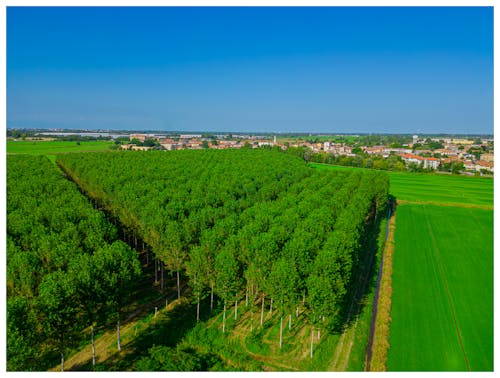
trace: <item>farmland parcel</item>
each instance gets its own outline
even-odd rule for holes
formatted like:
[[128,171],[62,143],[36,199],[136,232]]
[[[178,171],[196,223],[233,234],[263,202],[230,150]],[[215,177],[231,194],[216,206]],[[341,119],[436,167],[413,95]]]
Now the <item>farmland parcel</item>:
[[431,371],[492,371],[493,364],[493,211],[469,208],[423,205],[400,205],[397,210],[397,219],[393,276],[393,302],[388,371],[424,370]]

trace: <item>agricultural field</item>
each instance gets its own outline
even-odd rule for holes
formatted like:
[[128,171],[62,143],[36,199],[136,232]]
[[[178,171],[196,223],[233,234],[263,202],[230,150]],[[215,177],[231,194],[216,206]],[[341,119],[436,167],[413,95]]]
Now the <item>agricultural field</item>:
[[421,370],[434,371],[492,371],[493,367],[493,211],[471,208],[403,204],[397,208],[396,246],[393,265],[393,301],[388,370],[393,371]]
[[59,153],[76,152],[84,152],[107,151],[114,143],[111,141],[82,141],[78,142],[74,141],[17,141],[7,140],[7,153],[14,154],[54,155]]
[[[53,370],[141,370],[225,370],[278,371],[363,370],[373,294],[388,193],[388,178],[384,172],[321,172],[310,168],[302,159],[275,151],[255,150],[199,151],[57,154],[57,163],[64,174],[44,156],[8,155],[8,370],[44,370],[49,363]],[[100,220],[86,220],[83,209],[74,214],[70,208],[79,209],[83,207]],[[36,225],[37,239],[29,240],[32,224]],[[27,260],[33,269],[26,272],[20,268]],[[83,202],[77,187],[86,194],[88,203]],[[95,229],[96,238],[86,234]],[[90,334],[96,345],[91,349]],[[143,269],[137,270],[138,258]],[[63,254],[68,247],[72,254]],[[69,201],[74,197],[80,204]]]
[[[473,177],[461,177],[399,173],[389,173],[391,185],[390,191],[399,203],[396,213],[395,247],[393,261],[392,306],[387,370],[394,371],[493,371],[493,180]],[[321,169],[338,169],[324,165],[314,165]],[[339,170],[353,169],[343,167]]]

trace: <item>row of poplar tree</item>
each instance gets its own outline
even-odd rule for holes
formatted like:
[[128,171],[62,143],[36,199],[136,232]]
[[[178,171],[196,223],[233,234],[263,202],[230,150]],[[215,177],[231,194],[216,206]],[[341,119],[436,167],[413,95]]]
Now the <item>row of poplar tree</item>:
[[160,263],[177,276],[177,295],[181,297],[180,275],[186,274],[196,302],[209,296],[212,307],[214,294],[224,302],[224,319],[227,305],[249,297],[252,305],[262,304],[267,300],[284,316],[294,314],[300,302],[307,306],[308,322],[321,329],[332,330],[341,323],[341,310],[344,305],[369,222],[385,209],[389,185],[387,174],[379,172],[320,171],[310,168],[302,159],[276,151],[260,150],[199,151],[151,152],[129,152],[61,155],[57,163],[91,196],[96,198],[128,228],[150,246]]
[[78,338],[83,329],[90,327],[92,338],[93,360],[95,364],[95,355],[93,339],[95,326],[103,327],[112,323],[118,326],[118,348],[120,342],[119,335],[120,315],[132,285],[142,272],[136,253],[126,243],[117,240],[117,230],[89,202],[78,190],[76,186],[65,178],[59,168],[43,156],[8,155],[7,160],[7,370],[12,371],[44,370],[54,363],[50,356],[54,350],[60,354],[62,368],[64,368],[64,353]]

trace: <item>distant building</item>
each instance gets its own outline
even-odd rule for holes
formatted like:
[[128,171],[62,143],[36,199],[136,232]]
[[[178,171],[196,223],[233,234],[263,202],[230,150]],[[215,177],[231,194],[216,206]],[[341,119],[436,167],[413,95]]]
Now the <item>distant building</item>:
[[182,139],[193,139],[200,138],[203,136],[200,134],[181,134],[179,138]]
[[413,144],[414,144],[418,143],[418,135],[413,135],[412,140],[413,138]]
[[424,157],[412,154],[400,154],[400,157],[401,155],[403,161],[405,161],[406,165],[413,163],[419,164],[423,164],[423,168],[426,169],[436,169],[438,168],[440,164],[440,160],[436,158],[428,157]]
[[494,154],[490,153],[483,153],[485,154],[481,154],[481,160],[488,162],[493,162],[494,160]]

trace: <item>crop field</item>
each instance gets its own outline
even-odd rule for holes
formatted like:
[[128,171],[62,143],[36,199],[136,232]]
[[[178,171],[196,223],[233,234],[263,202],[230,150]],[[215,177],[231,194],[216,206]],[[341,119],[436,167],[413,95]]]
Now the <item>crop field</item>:
[[388,371],[467,371],[491,371],[493,367],[493,211],[478,209],[424,205],[400,205],[397,210],[396,245],[393,274],[393,299]]
[[7,141],[7,153],[29,154],[44,155],[51,155],[59,153],[76,152],[103,151],[109,150],[109,147],[114,143],[109,141],[83,141],[79,142],[73,141]]

